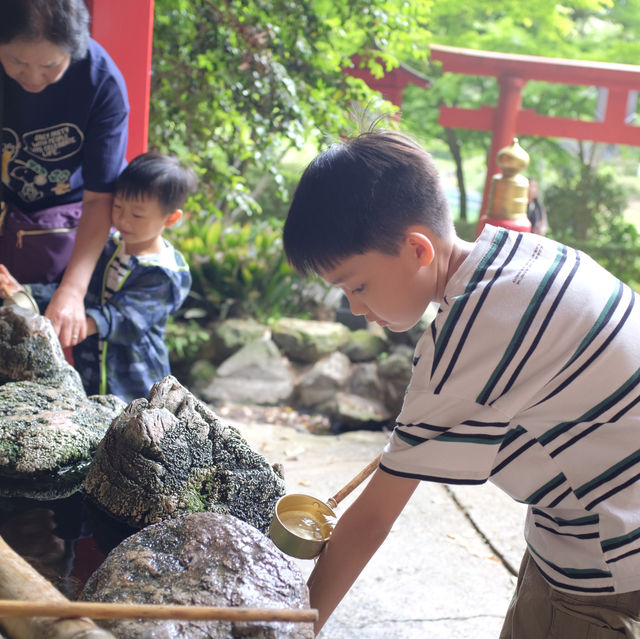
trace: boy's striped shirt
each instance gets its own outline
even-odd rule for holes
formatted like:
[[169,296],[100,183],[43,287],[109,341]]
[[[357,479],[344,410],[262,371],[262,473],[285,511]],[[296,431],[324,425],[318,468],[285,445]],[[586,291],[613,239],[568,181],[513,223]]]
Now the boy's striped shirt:
[[525,533],[530,552],[548,581],[558,588],[580,594],[622,592],[640,589],[640,308],[636,294],[584,254],[543,237],[487,226],[470,254],[446,285],[445,297],[435,321],[417,345],[413,375],[397,425],[381,461],[382,469],[397,475],[449,483],[482,483],[489,479],[517,500],[529,504]]

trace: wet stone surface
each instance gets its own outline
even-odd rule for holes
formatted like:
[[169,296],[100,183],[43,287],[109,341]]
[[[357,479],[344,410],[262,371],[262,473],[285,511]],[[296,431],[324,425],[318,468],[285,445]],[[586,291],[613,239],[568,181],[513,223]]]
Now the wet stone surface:
[[91,526],[106,552],[128,534],[145,526],[192,512],[212,512],[234,515],[266,534],[277,501],[286,491],[280,467],[271,467],[264,457],[253,450],[235,428],[225,423],[205,404],[196,398],[174,378],[169,376],[153,386],[147,399],[133,401],[112,424],[99,446],[86,477],[83,488],[89,508],[96,520]]
[[[308,591],[298,567],[265,537],[278,499],[286,492],[280,466],[270,465],[262,455],[254,451],[236,428],[226,423],[171,376],[155,385],[148,396],[126,405],[114,396],[86,396],[77,373],[67,362],[49,320],[15,307],[0,308],[0,534],[11,546],[67,596],[75,600],[89,578],[84,596],[103,601],[135,601],[245,607],[308,608]],[[230,637],[263,638],[313,637],[311,625],[288,623],[160,622],[135,628],[123,620],[124,628],[113,631],[118,637]],[[103,565],[106,552],[113,549],[108,563]]]
[[[212,513],[195,513],[149,526],[121,543],[90,578],[80,596],[81,600],[141,604],[170,604],[227,607],[272,608],[309,608],[308,591],[303,577],[295,563],[276,548],[271,541],[256,529],[232,516]],[[130,639],[167,639],[179,637],[185,639],[312,639],[312,623],[154,620],[99,620],[99,624],[119,637]]]
[[87,397],[77,372],[68,364],[49,320],[32,312],[14,306],[0,307],[0,513],[4,507],[4,500],[13,498],[54,499],[65,497],[79,489],[93,454],[112,420],[126,404],[113,395]]

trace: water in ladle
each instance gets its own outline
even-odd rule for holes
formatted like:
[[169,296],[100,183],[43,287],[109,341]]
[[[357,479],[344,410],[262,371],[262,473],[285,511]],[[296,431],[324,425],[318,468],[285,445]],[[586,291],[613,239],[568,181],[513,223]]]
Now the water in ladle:
[[337,521],[336,518],[321,511],[316,504],[317,511],[311,512],[308,510],[290,510],[281,512],[279,516],[283,525],[287,530],[300,538],[316,541],[322,541],[329,538]]

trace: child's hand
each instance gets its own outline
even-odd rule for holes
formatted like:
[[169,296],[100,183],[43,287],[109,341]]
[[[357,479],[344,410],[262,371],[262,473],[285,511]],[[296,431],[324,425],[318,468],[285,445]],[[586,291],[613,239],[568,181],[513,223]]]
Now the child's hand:
[[5,299],[10,296],[23,289],[19,282],[13,278],[7,268],[2,264],[0,264],[0,298]]

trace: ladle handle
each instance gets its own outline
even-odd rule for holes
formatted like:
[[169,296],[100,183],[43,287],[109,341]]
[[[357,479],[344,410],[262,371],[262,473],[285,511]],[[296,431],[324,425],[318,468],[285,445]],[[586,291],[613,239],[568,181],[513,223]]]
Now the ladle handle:
[[375,471],[379,464],[381,458],[381,454],[373,460],[331,498],[326,502],[332,509],[336,506],[368,477]]

